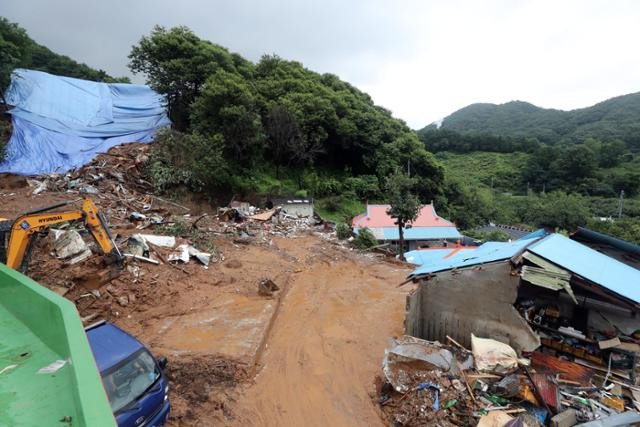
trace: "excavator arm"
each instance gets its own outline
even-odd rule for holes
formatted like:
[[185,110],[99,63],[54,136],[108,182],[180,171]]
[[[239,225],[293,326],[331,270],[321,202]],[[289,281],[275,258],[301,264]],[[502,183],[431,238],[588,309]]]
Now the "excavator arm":
[[41,232],[53,225],[65,222],[82,220],[85,226],[100,248],[108,263],[114,261],[121,262],[123,258],[114,241],[107,227],[106,222],[94,203],[89,198],[82,198],[82,209],[59,212],[47,212],[53,209],[67,205],[72,202],[65,202],[27,213],[18,217],[11,225],[8,246],[6,252],[6,265],[16,270],[21,269],[28,254],[29,245],[32,237],[35,233]]

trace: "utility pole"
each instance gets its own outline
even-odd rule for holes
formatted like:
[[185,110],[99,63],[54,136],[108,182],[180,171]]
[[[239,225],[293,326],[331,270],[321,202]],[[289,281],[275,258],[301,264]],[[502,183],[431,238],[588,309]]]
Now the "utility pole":
[[546,183],[543,183],[542,192],[542,194],[546,194]]
[[410,177],[410,159],[408,159],[407,162],[407,176]]
[[618,218],[621,218],[623,209],[624,197],[624,190],[621,190],[620,194],[618,210]]

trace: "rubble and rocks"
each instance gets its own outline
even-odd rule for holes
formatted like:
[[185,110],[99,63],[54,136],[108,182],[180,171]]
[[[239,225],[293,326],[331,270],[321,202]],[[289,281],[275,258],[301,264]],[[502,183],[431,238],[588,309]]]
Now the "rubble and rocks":
[[[626,421],[639,419],[636,386],[628,383],[613,383],[602,377],[603,381],[595,381],[596,376],[589,368],[536,351],[529,355],[533,363],[529,366],[527,359],[518,359],[514,350],[505,344],[496,341],[472,336],[474,364],[475,370],[468,374],[462,366],[463,358],[469,355],[458,346],[448,347],[438,343],[403,335],[400,339],[391,339],[383,360],[384,383],[379,387],[380,406],[391,424],[404,426],[433,425],[469,425],[488,426],[525,425],[532,426],[543,425],[572,426],[581,423],[591,426],[627,425],[618,423],[620,419]],[[436,396],[425,393],[425,384],[436,387],[439,394],[439,405],[436,404]]]
[[274,293],[280,289],[270,278],[264,278],[260,280],[258,287],[258,294],[262,296],[271,297]]
[[58,259],[67,259],[87,251],[88,247],[79,233],[75,230],[52,230],[49,234],[49,238],[53,243],[53,248]]
[[167,259],[169,261],[179,261],[183,263],[189,262],[190,258],[193,257],[206,267],[209,265],[212,255],[209,253],[203,252],[190,245],[186,244],[181,244],[176,248],[176,252],[169,255]]

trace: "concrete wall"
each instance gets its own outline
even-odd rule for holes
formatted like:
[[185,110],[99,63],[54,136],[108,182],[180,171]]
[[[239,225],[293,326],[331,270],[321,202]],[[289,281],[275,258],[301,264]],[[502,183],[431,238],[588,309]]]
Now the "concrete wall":
[[407,299],[405,325],[405,333],[423,339],[445,342],[447,334],[469,349],[471,332],[480,337],[491,338],[507,343],[519,351],[532,351],[540,345],[539,338],[513,306],[517,296],[519,279],[517,275],[512,275],[510,261],[504,261],[460,270],[439,273],[429,280],[422,280],[416,290]]
[[282,212],[283,212],[289,215],[301,217],[309,217],[313,216],[314,211],[313,204],[305,203],[294,203],[282,205]]

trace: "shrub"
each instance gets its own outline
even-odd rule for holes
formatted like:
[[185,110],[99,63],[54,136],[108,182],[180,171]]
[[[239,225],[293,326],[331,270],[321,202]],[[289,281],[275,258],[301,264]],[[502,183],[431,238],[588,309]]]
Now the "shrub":
[[352,236],[352,232],[350,227],[347,224],[343,223],[338,223],[336,226],[336,233],[337,237],[341,240],[347,239]]
[[377,245],[378,241],[373,234],[368,228],[364,228],[359,230],[355,239],[354,240],[354,245],[359,249],[367,249]]
[[375,175],[361,175],[360,176],[350,177],[344,180],[345,188],[351,191],[361,199],[374,199],[380,197],[380,189],[378,179]]
[[164,193],[173,188],[183,185],[193,191],[213,194],[217,188],[221,188],[228,184],[230,179],[227,164],[223,157],[223,142],[221,136],[215,135],[206,137],[196,133],[192,134],[186,134],[171,130],[163,130],[157,133],[147,172],[157,191]]

